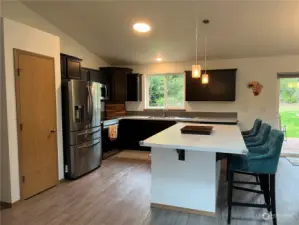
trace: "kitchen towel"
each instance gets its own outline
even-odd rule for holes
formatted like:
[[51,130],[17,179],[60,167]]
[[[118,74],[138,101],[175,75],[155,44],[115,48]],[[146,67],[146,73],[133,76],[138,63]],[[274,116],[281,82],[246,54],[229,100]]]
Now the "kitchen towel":
[[110,125],[108,129],[108,135],[111,141],[112,140],[116,140],[118,136],[118,126],[117,124],[115,125]]

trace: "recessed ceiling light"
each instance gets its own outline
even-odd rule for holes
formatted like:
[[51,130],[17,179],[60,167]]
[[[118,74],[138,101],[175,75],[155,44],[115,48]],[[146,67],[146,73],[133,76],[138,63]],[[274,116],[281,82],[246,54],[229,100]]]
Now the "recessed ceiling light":
[[150,31],[151,29],[151,28],[148,24],[144,23],[136,23],[133,25],[133,29],[137,31],[138,32],[145,33]]
[[158,62],[162,61],[162,58],[158,57],[157,56],[156,61],[160,61]]

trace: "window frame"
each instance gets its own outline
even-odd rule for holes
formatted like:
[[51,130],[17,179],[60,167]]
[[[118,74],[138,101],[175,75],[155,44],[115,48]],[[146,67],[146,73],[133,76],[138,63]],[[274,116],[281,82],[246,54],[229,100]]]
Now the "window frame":
[[[181,73],[162,73],[152,74],[148,74],[144,76],[145,80],[144,79],[145,85],[145,109],[154,110],[185,110],[186,100],[185,102],[186,89],[185,91],[186,82],[186,78],[185,73],[179,72]],[[183,106],[167,106],[167,82],[168,76],[174,76],[172,75],[182,76],[184,77],[183,88]],[[149,78],[152,76],[163,76],[165,80],[164,85],[164,106],[162,107],[157,107],[149,106]]]

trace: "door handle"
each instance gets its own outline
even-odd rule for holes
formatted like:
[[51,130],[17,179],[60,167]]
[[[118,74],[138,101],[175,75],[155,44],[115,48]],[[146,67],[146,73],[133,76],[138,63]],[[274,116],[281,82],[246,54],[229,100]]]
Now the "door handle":
[[56,129],[52,129],[51,128],[50,133],[56,133]]

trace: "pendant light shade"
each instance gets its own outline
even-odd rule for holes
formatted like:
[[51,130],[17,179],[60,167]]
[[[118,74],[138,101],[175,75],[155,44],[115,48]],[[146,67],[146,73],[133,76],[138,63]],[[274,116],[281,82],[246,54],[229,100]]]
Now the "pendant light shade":
[[200,78],[201,76],[201,66],[199,65],[192,65],[192,78]]
[[[202,84],[208,84],[209,82],[209,75],[207,73],[207,34],[205,36],[205,43],[204,58],[204,71],[205,71],[203,75],[202,76]],[[205,19],[204,21],[203,19],[203,24],[207,24],[205,25],[209,24],[209,20]],[[205,32],[207,33],[207,31]]]
[[208,84],[209,82],[209,75],[205,73],[205,74],[202,75],[202,84]]
[[195,38],[195,45],[196,60],[195,65],[192,65],[192,78],[193,78],[197,79],[201,77],[201,67],[198,63],[198,55],[197,57],[198,53],[198,19],[196,14],[196,21]]

